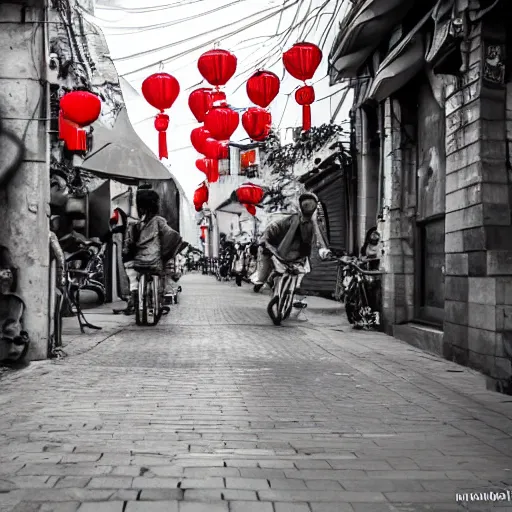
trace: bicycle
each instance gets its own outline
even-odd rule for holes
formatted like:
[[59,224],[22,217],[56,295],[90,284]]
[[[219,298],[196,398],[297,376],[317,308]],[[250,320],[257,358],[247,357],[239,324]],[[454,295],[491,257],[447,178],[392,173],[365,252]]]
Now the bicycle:
[[304,267],[301,263],[285,262],[273,253],[272,260],[274,266],[273,279],[273,295],[267,307],[267,312],[274,324],[278,327],[284,321],[288,319],[292,311],[297,284],[300,276],[306,273]]
[[379,271],[364,270],[356,263],[357,259],[348,257],[337,258],[338,266],[336,285],[334,296],[336,300],[345,303],[345,309],[348,321],[355,327],[366,329],[374,328],[380,326],[380,316],[369,297],[368,288],[369,284],[382,276],[383,272]]
[[159,322],[162,316],[169,313],[170,309],[165,303],[165,280],[162,276],[142,271],[139,276],[138,293],[135,308],[136,325],[141,326],[156,326]]

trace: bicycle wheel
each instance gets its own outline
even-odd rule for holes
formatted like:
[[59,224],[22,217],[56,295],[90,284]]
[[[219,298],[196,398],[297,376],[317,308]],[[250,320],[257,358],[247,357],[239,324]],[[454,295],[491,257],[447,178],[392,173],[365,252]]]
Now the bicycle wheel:
[[[281,315],[280,315],[278,306],[279,298],[276,294],[271,299],[267,307],[267,312],[268,314],[275,326],[277,326],[281,325],[282,319]],[[276,311],[275,312],[274,314],[274,307]]]
[[350,324],[356,324],[358,321],[357,315],[359,303],[360,302],[358,297],[359,293],[358,286],[353,284],[347,291],[345,301],[345,309],[348,320]]
[[151,276],[147,282],[147,291],[146,295],[147,299],[146,309],[147,313],[147,325],[154,326],[158,321],[158,303],[157,276]]
[[139,280],[138,292],[137,299],[135,303],[135,309],[136,325],[140,326],[147,325],[147,280],[145,274],[141,274]]
[[288,275],[283,284],[281,294],[281,299],[280,312],[283,320],[288,319],[291,313],[293,306],[293,302],[295,289],[295,285],[296,279]]

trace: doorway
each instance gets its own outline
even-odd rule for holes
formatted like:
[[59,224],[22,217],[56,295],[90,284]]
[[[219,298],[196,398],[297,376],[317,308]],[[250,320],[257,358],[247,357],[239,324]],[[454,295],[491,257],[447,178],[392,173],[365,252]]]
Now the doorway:
[[416,294],[415,315],[418,320],[442,328],[444,318],[445,286],[445,194],[446,168],[445,143],[445,111],[436,100],[427,77],[424,77],[418,89],[417,128],[417,185],[416,190],[417,206],[416,229]]

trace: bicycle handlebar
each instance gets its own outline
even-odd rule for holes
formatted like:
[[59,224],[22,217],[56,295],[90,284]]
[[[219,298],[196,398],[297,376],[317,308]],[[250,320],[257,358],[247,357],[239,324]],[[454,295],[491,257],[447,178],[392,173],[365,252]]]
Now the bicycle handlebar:
[[336,260],[347,265],[349,265],[353,267],[359,272],[364,275],[373,276],[380,276],[384,274],[385,273],[379,270],[375,271],[364,270],[357,265],[353,260],[347,260],[343,257],[341,258],[333,258]]

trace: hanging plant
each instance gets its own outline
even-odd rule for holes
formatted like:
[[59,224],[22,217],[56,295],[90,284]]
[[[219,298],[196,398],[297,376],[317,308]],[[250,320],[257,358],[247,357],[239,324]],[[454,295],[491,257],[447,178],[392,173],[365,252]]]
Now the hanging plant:
[[[294,167],[297,161],[310,159],[330,141],[345,132],[340,125],[324,124],[301,134],[295,143],[281,145],[279,135],[273,130],[267,139],[263,148],[264,164],[270,168],[271,172],[273,185],[270,189],[264,201],[265,208],[269,213],[278,211],[287,212],[295,209],[296,198],[304,190],[304,186],[295,178]],[[348,162],[350,158],[346,153],[341,156]]]

